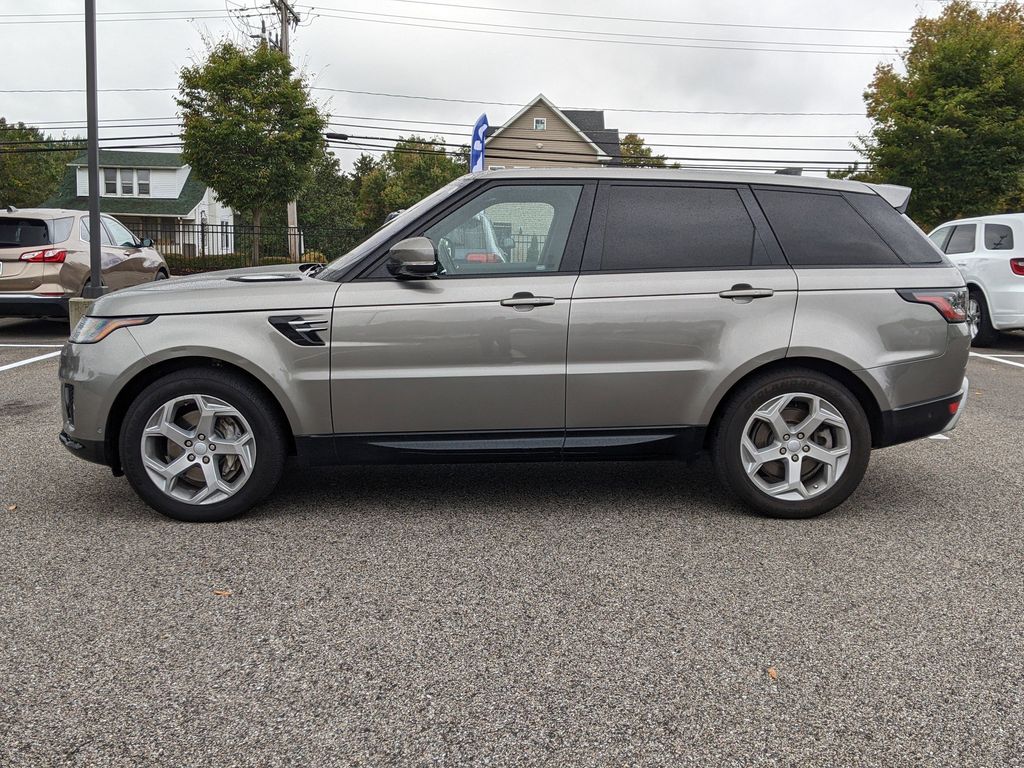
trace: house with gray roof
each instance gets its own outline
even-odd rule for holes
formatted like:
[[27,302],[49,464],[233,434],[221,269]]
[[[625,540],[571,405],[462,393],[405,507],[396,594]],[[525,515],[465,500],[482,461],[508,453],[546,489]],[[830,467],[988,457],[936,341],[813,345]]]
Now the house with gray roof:
[[[191,167],[184,163],[180,154],[168,152],[100,149],[100,210],[115,216],[138,235],[158,240],[161,248],[191,253],[201,244],[211,250],[232,251],[234,211],[220,202],[212,188],[197,179]],[[46,202],[45,206],[81,210],[88,209],[88,165],[86,153],[82,153],[69,164],[57,195]]]
[[513,168],[532,168],[588,166],[621,166],[620,139],[618,129],[606,128],[604,112],[600,110],[562,110],[541,93],[501,126],[491,126],[485,141],[485,162],[488,169]]

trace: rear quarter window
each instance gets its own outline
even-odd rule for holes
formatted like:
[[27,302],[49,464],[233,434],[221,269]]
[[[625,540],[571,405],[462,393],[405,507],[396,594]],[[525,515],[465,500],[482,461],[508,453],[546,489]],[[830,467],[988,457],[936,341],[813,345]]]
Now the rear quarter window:
[[958,254],[971,253],[975,251],[977,225],[973,224],[967,224],[965,225],[956,225],[946,245],[945,254]]
[[865,220],[897,254],[906,264],[927,264],[942,263],[943,259],[928,243],[922,232],[908,219],[877,194],[848,193],[843,195]]
[[893,250],[842,195],[810,191],[795,191],[758,188],[755,193],[788,260],[794,266],[835,266],[898,265],[902,262]]
[[52,243],[60,243],[69,239],[73,228],[74,221],[74,217],[63,217],[52,221]]
[[986,224],[984,228],[985,248],[989,250],[1012,250],[1014,246],[1013,232],[1010,226],[1003,224]]

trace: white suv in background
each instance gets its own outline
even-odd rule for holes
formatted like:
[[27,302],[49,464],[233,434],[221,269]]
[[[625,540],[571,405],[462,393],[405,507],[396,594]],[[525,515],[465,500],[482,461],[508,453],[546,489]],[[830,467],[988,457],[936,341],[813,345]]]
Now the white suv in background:
[[996,341],[1000,331],[1024,329],[1024,212],[980,217],[947,222],[939,226],[928,237],[940,248],[960,270],[969,288],[968,322],[974,346],[992,346]]

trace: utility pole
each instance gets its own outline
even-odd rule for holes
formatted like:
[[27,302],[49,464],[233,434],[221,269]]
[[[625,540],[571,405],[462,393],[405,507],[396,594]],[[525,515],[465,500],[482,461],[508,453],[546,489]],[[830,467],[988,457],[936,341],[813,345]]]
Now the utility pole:
[[[289,42],[291,25],[299,23],[300,17],[289,4],[288,0],[270,0],[280,15],[280,50],[290,60]],[[293,200],[287,203],[287,212],[288,248],[291,261],[295,262],[299,261],[300,240],[297,217],[297,202]]]
[[87,141],[89,216],[90,285],[84,289],[84,299],[97,299],[105,293],[101,270],[101,233],[99,179],[98,111],[97,96],[96,17],[96,9],[95,0],[85,0],[85,34],[87,113]]

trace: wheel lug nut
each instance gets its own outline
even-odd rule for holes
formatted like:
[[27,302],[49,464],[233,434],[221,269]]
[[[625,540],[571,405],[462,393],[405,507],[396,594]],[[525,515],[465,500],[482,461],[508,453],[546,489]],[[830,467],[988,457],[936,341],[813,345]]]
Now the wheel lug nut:
[[795,462],[799,460],[799,456],[795,454],[791,457],[793,462]]
[[204,464],[208,464],[210,462],[210,458],[208,456],[204,456],[202,460]]
[[791,436],[789,434],[785,434],[783,437],[784,440],[789,440]]
[[194,454],[188,454],[187,459],[190,461],[195,461],[195,457],[196,458]]
[[216,449],[216,445],[211,443],[209,446],[209,448],[211,451],[215,451]]
[[797,437],[801,440],[804,439],[804,433],[800,432],[802,433],[798,433]]
[[187,447],[191,447],[193,445],[193,441],[191,440],[186,440],[185,442],[185,446]]
[[781,447],[783,448],[780,448],[780,454],[782,454],[782,455],[786,454],[787,450],[785,447]]
[[199,434],[198,436],[198,440],[202,441],[205,440],[205,436],[203,434]]
[[805,446],[804,445],[803,450],[805,453],[810,451],[810,446]]

